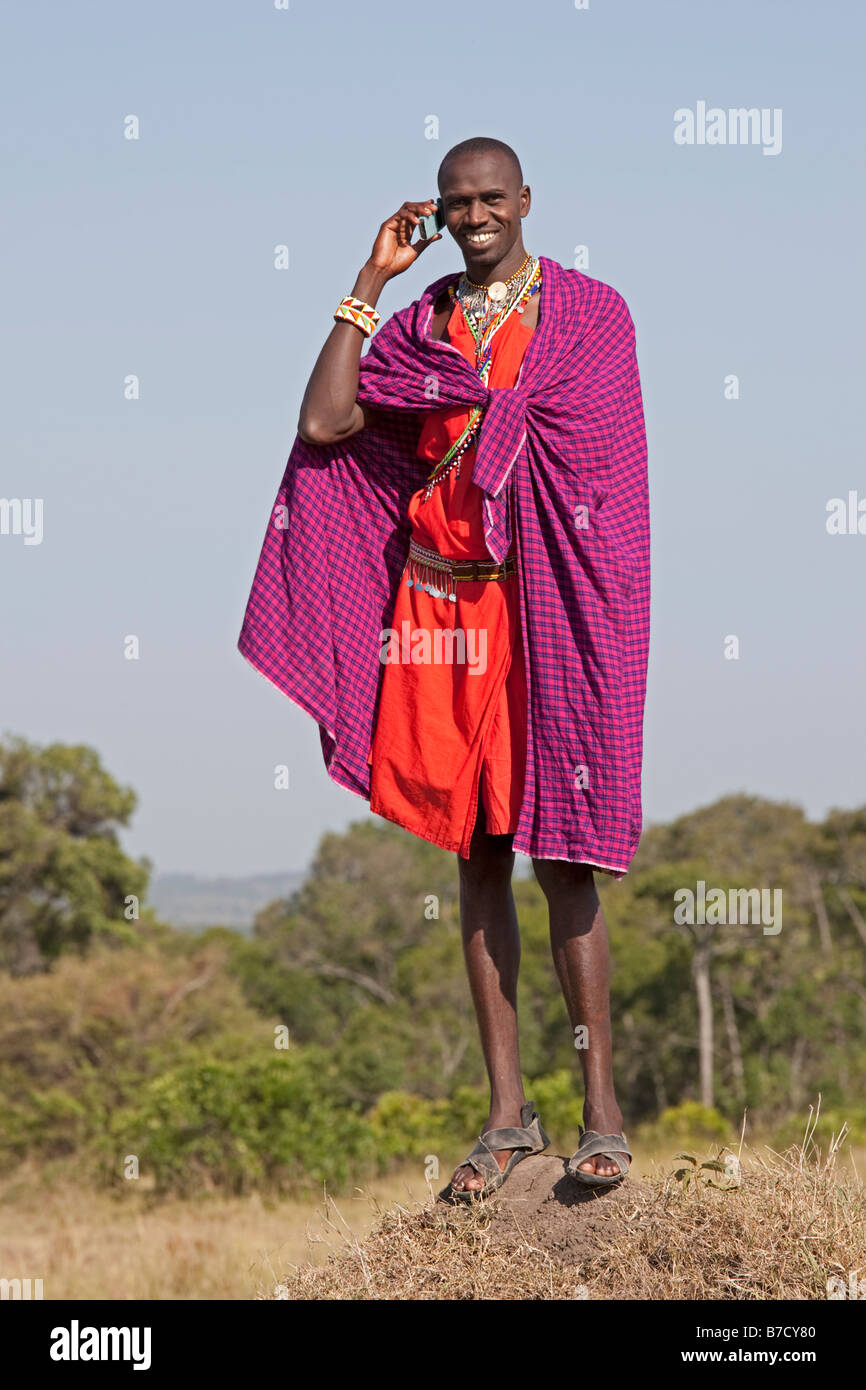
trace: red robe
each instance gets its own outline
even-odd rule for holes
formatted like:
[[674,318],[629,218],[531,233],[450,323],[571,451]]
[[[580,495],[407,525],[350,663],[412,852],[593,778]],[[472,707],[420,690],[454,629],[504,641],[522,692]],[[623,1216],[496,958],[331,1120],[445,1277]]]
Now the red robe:
[[[456,603],[401,581],[392,618],[393,639],[383,643],[383,653],[398,657],[385,663],[371,751],[371,810],[431,842],[467,857],[477,812],[480,777],[487,833],[512,834],[516,831],[522,800],[526,754],[527,693],[520,625],[518,579],[516,573],[504,580],[456,581]],[[423,488],[412,496],[408,512],[413,538],[421,545],[453,560],[492,560],[484,540],[483,492],[472,480],[475,443],[463,454],[458,477],[453,470],[425,502]],[[515,310],[493,339],[489,387],[513,387],[532,333]],[[426,414],[416,452],[433,468],[464,429],[470,412],[461,407]],[[448,339],[474,367],[476,346],[458,303],[448,322]],[[436,659],[436,630],[464,629],[465,661],[447,661],[452,644],[439,638],[440,661]]]

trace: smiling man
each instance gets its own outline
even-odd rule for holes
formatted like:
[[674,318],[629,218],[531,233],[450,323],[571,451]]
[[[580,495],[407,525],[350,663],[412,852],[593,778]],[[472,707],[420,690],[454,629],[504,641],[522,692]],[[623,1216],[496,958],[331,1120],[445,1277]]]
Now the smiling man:
[[[495,138],[464,140],[445,155],[437,175],[445,227],[460,249],[465,269],[442,277],[380,327],[363,358],[360,349],[376,330],[381,289],[442,235],[412,243],[419,220],[434,211],[434,202],[408,202],[381,226],[370,256],[343,302],[307,385],[295,441],[260,558],[239,645],[249,660],[318,721],[329,775],[369,799],[372,810],[458,855],[464,956],[491,1088],[490,1112],[478,1143],[452,1177],[451,1192],[465,1200],[499,1188],[516,1163],[549,1143],[522,1085],[516,1005],[520,942],[511,882],[515,850],[529,854],[549,907],[552,954],[579,1052],[585,1088],[584,1125],[568,1170],[581,1184],[602,1186],[623,1180],[631,1159],[614,1090],[609,1005],[609,948],[592,871],[623,877],[637,847],[641,824],[640,780],[649,611],[649,530],[645,432],[633,326],[625,300],[611,287],[525,249],[522,228],[532,201],[515,151]],[[485,633],[484,671],[460,661],[430,661],[424,641],[447,633],[451,652],[469,647],[456,637]],[[382,659],[387,633],[413,633],[400,659]]]

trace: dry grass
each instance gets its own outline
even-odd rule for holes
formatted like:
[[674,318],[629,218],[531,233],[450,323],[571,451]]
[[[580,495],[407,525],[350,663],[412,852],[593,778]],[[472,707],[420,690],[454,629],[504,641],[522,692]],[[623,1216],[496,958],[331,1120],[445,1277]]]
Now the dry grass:
[[[264,1290],[270,1296],[277,1282],[273,1269],[287,1261],[326,1258],[326,1248],[317,1243],[321,1203],[286,1200],[267,1204],[256,1196],[235,1199],[215,1197],[154,1203],[145,1191],[131,1186],[121,1197],[74,1185],[68,1181],[49,1183],[36,1171],[19,1174],[0,1188],[0,1277],[43,1279],[45,1299],[146,1299],[253,1299]],[[377,1219],[369,1198],[351,1198],[341,1199],[349,1229],[363,1238]],[[386,1204],[405,1196],[407,1174],[398,1174],[371,1187],[375,1200]]]
[[628,1223],[629,1238],[626,1248],[613,1244],[589,1263],[586,1273],[594,1297],[679,1300],[735,1299],[768,1300],[826,1300],[828,1278],[866,1268],[866,1192],[852,1164],[840,1161],[839,1139],[824,1154],[808,1141],[783,1153],[737,1150],[740,1166],[739,1184],[722,1190],[692,1182],[685,1191],[670,1175],[640,1198]]
[[[473,1209],[432,1202],[380,1212],[378,1225],[364,1241],[342,1226],[337,1205],[332,1203],[331,1236],[336,1239],[326,1266],[296,1265],[282,1272],[283,1298],[315,1300],[547,1299],[658,1300],[826,1300],[828,1278],[866,1269],[866,1194],[851,1160],[840,1157],[841,1134],[823,1154],[806,1133],[803,1144],[781,1154],[736,1148],[740,1176],[736,1185],[710,1168],[685,1185],[672,1174],[693,1165],[678,1162],[608,1194],[574,1202],[543,1176],[538,1201],[504,1199],[519,1173],[551,1159],[526,1160],[495,1200]],[[723,1159],[733,1151],[725,1149],[711,1155]]]
[[558,1265],[545,1250],[523,1242],[513,1245],[495,1240],[490,1229],[493,1204],[478,1209],[429,1207],[412,1211],[400,1205],[382,1215],[375,1231],[363,1242],[344,1234],[344,1251],[331,1255],[324,1271],[305,1264],[284,1273],[281,1296],[293,1299],[357,1300],[430,1300],[571,1298],[579,1281],[574,1272]]

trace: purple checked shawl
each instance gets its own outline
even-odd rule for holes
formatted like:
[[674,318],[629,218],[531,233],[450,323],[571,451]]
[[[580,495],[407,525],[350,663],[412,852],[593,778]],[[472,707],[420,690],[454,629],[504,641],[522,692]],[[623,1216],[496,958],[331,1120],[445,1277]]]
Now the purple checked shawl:
[[472,480],[483,489],[486,543],[493,560],[501,560],[515,539],[528,689],[527,757],[524,796],[513,848],[533,856],[590,863],[620,878],[627,870],[640,838],[642,730],[649,634],[649,521],[645,430],[633,322],[623,297],[611,287],[543,256],[538,320],[514,388],[487,388],[456,347],[429,337],[434,300],[461,272],[445,275],[381,325],[361,360],[358,401],[388,413],[384,422],[333,445],[310,445],[296,437],[266,532],[238,646],[249,662],[318,722],[325,762],[332,780],[369,799],[369,753],[382,667],[379,654],[408,550],[410,497],[425,481],[428,464],[416,457],[420,411],[484,405]]

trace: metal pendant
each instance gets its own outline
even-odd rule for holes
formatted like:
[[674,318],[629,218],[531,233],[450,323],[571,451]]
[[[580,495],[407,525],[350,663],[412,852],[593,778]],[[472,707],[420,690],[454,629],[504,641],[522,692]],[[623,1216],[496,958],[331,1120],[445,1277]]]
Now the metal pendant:
[[497,303],[501,301],[506,297],[508,290],[507,284],[501,281],[496,281],[487,287],[487,294],[489,299]]

